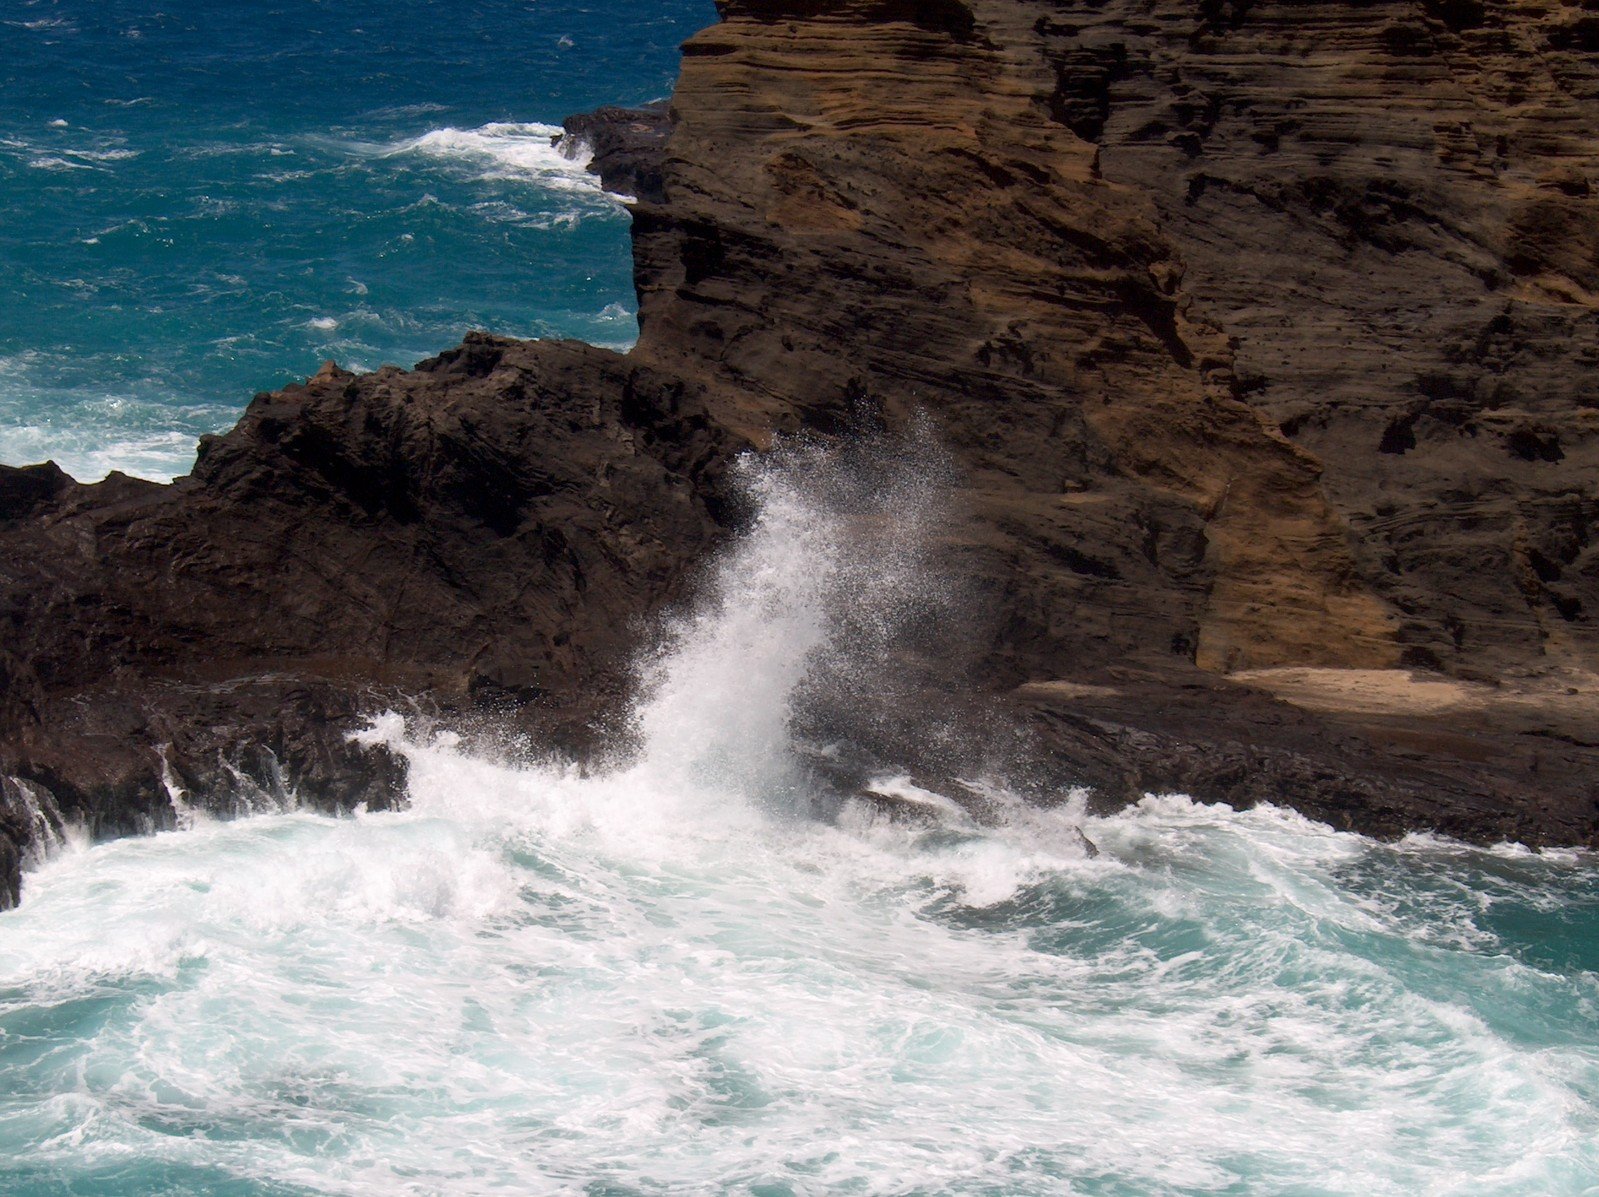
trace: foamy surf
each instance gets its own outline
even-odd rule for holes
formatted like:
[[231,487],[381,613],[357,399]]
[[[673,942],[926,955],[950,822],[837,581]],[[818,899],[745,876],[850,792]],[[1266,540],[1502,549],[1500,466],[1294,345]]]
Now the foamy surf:
[[[94,1177],[99,1193],[145,1192],[165,1179],[183,1191],[393,1193],[770,1191],[922,1193],[1435,1192],[1580,1192],[1594,1180],[1596,1051],[1580,1037],[1595,1003],[1592,975],[1520,962],[1503,935],[1467,949],[1434,943],[1440,909],[1480,925],[1471,894],[1440,894],[1413,857],[1270,810],[1239,814],[1167,799],[1088,825],[1104,856],[1052,855],[1004,830],[948,838],[885,822],[862,830],[779,819],[752,806],[726,811],[703,794],[653,793],[627,774],[588,779],[554,768],[509,768],[467,756],[448,742],[407,743],[394,722],[380,730],[413,760],[412,809],[339,821],[303,814],[270,816],[60,855],[30,877],[26,904],[0,921],[0,1135],[28,1145],[0,1167],[27,1193],[66,1177]],[[1573,880],[1534,869],[1494,890],[1495,904],[1531,907]]]
[[417,155],[467,167],[482,179],[506,179],[532,182],[544,188],[597,198],[606,197],[597,177],[586,169],[591,155],[584,147],[554,144],[564,131],[558,126],[529,122],[492,122],[472,129],[442,128],[386,146],[383,152],[389,155]]
[[180,430],[150,432],[107,442],[96,436],[78,437],[47,425],[15,425],[0,428],[0,461],[28,463],[53,460],[74,479],[83,482],[99,482],[114,471],[152,481],[165,482],[192,469],[199,433]]
[[[866,661],[837,629],[892,625],[918,577],[917,538],[938,523],[937,469],[872,471],[866,488],[804,451],[749,473],[759,514],[646,668],[636,755],[597,773],[554,761],[514,764],[466,749],[459,737],[384,714],[362,735],[410,761],[408,809],[336,819],[290,811],[86,849],[67,843],[27,877],[23,905],[0,921],[0,1169],[7,1192],[389,1194],[752,1192],[770,1194],[1583,1193],[1599,1182],[1598,875],[1588,859],[1483,851],[1422,841],[1386,846],[1268,807],[1243,813],[1168,796],[1098,819],[1075,801],[1040,810],[990,786],[982,826],[957,801],[897,774],[871,779],[869,792],[920,808],[918,819],[880,818],[870,802],[821,802],[797,767],[788,715],[796,692]],[[876,527],[898,555],[851,542]]]

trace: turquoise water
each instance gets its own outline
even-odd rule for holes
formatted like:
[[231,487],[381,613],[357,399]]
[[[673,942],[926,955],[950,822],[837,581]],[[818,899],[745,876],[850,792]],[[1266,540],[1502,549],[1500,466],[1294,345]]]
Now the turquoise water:
[[85,480],[115,468],[159,479],[189,470],[197,436],[230,427],[251,395],[314,372],[327,357],[354,368],[411,363],[456,343],[467,328],[626,346],[636,334],[626,211],[548,147],[552,124],[607,102],[641,102],[670,94],[680,41],[716,18],[710,0],[628,0],[601,5],[570,0],[486,0],[474,4],[387,0],[164,0],[0,0],[0,462],[19,464],[52,457]]
[[1569,858],[1473,852],[1425,842],[1383,847],[1269,810],[1237,815],[1170,798],[1086,827],[1104,853],[1092,862],[1077,856],[1065,820],[1043,817],[984,835],[791,825],[762,812],[710,810],[641,787],[511,771],[429,748],[412,811],[337,822],[306,814],[272,815],[64,855],[31,876],[25,906],[0,920],[0,1190],[12,1194],[608,1193],[1585,1194],[1599,1184],[1599,983],[1593,970],[1594,870]]
[[409,809],[336,820],[293,809],[292,795],[228,824],[177,806],[187,830],[91,847],[66,842],[25,876],[23,905],[0,918],[0,1192],[14,1195],[275,1194],[1160,1194],[1581,1194],[1599,1191],[1599,867],[1590,855],[1463,847],[1423,838],[1385,846],[1269,807],[1243,813],[1160,796],[1115,817],[1087,817],[1077,794],[1044,811],[983,786],[995,816],[979,825],[948,800],[888,774],[871,783],[921,816],[891,820],[873,802],[826,806],[789,750],[787,712],[796,691],[872,666],[859,634],[891,618],[921,574],[906,489],[885,484],[876,543],[851,543],[810,476],[775,469],[755,486],[763,517],[721,563],[704,608],[671,629],[636,717],[643,749],[635,762],[597,775],[470,752],[455,736],[382,714],[366,735],[410,758]]

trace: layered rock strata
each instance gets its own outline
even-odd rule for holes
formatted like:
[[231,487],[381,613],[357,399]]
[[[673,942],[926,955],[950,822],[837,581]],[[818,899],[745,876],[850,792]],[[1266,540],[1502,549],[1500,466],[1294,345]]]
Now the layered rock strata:
[[1274,799],[1344,826],[1386,834],[1427,827],[1477,839],[1599,843],[1599,495],[1594,137],[1599,130],[1593,19],[1575,5],[1132,0],[726,0],[722,22],[688,43],[662,158],[649,160],[650,119],[611,115],[573,132],[628,131],[612,186],[632,192],[641,340],[631,353],[480,337],[413,370],[353,376],[336,369],[253,402],[237,429],[203,444],[195,473],[165,488],[117,477],[82,487],[49,467],[0,471],[0,774],[0,835],[15,860],[39,834],[38,791],[100,835],[168,824],[186,801],[240,809],[294,795],[331,807],[395,800],[400,766],[345,739],[364,712],[390,705],[457,720],[484,712],[578,753],[604,745],[653,613],[685,598],[704,559],[740,522],[729,462],[789,431],[825,438],[928,422],[955,466],[959,512],[935,552],[967,605],[956,633],[906,654],[904,692],[927,698],[859,736],[862,759],[906,761],[920,712],[962,700],[1011,728],[1045,795],[1076,781],[1113,803],[1156,788],[1239,802]]

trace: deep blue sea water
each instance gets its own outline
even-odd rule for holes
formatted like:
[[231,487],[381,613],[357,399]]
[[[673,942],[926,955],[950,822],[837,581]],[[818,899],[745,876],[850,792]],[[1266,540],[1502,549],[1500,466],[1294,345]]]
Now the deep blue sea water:
[[[669,634],[637,713],[643,753],[604,774],[471,754],[450,733],[380,714],[368,734],[411,759],[409,809],[333,820],[300,809],[293,794],[264,795],[252,817],[218,824],[172,795],[180,832],[90,846],[70,827],[29,866],[20,909],[0,915],[0,1194],[4,1197],[255,1197],[600,1194],[1457,1195],[1599,1194],[1599,867],[1590,853],[1467,848],[1425,837],[1383,845],[1268,807],[1244,813],[1161,795],[1115,817],[1088,818],[1079,795],[1041,811],[987,787],[1000,819],[978,827],[947,799],[887,773],[873,785],[926,817],[890,820],[866,804],[818,820],[787,740],[790,694],[829,675],[869,701],[872,663],[851,639],[930,586],[915,549],[939,519],[933,484],[873,477],[885,509],[871,522],[839,514],[803,461],[749,470],[754,526],[716,565],[704,606]],[[251,392],[312,372],[325,356],[359,368],[435,353],[470,327],[625,344],[633,333],[625,210],[549,151],[547,126],[571,111],[667,93],[679,40],[712,16],[702,3],[144,3],[0,0],[0,461],[55,457],[85,478],[117,467],[159,477],[186,470],[197,434],[229,426]]]
[[670,94],[680,42],[716,18],[710,0],[479,0],[473,3],[376,0],[0,0],[0,463],[20,464],[52,457],[83,480],[115,468],[159,479],[188,471],[198,435],[229,428],[252,394],[313,373],[327,357],[353,368],[414,364],[476,327],[518,336],[571,336],[622,347],[636,335],[626,211],[549,148],[550,124],[605,103],[641,102]]

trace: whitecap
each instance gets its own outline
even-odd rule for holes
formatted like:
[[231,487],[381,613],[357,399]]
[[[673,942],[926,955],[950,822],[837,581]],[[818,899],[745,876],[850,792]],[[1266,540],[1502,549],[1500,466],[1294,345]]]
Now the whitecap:
[[18,424],[0,427],[0,461],[18,466],[53,459],[62,469],[79,482],[96,482],[114,471],[156,482],[167,482],[189,471],[194,463],[197,438],[193,433],[177,430],[153,431],[141,434],[117,436],[111,427],[84,427],[66,435],[47,425]]
[[180,415],[171,408],[163,388],[153,379],[134,384],[129,391],[104,392],[60,386],[55,377],[59,358],[34,351],[0,357],[0,406],[7,418],[0,424],[0,462],[20,466],[52,459],[75,480],[97,482],[113,471],[158,482],[166,482],[192,469],[198,435],[228,426],[238,415],[232,407],[189,407]]
[[124,148],[109,148],[107,149],[66,149],[61,152],[92,162],[107,162],[124,161],[140,157],[140,151]]
[[553,143],[564,131],[558,126],[535,123],[495,122],[471,129],[443,128],[380,148],[381,156],[416,155],[473,168],[480,178],[534,181],[549,189],[598,197],[606,195],[597,177],[586,169],[591,155],[582,151],[566,152]]
[[86,163],[70,161],[62,157],[51,155],[45,155],[30,159],[28,164],[31,168],[52,171],[81,170],[92,170],[96,168]]

